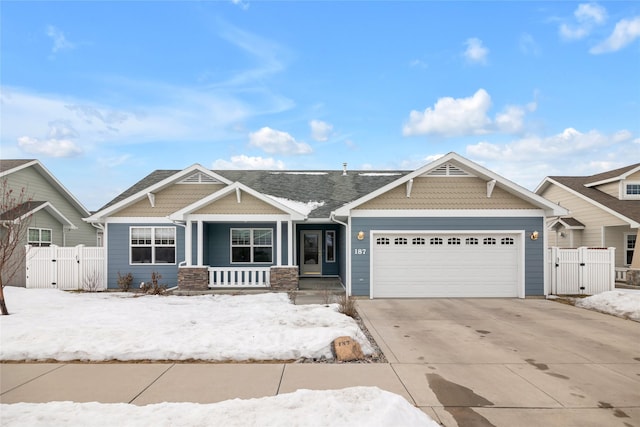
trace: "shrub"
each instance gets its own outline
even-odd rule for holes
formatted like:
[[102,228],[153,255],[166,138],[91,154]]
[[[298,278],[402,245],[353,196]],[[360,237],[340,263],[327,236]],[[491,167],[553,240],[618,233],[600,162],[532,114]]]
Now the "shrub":
[[158,283],[162,277],[158,272],[152,272],[151,277],[151,282],[141,282],[141,290],[145,293],[155,295],[161,295],[166,292],[167,286]]
[[83,290],[89,292],[97,292],[102,289],[102,275],[98,273],[98,272],[94,270],[86,275],[83,280]]
[[348,296],[344,293],[340,295],[338,302],[338,311],[344,314],[353,318],[357,317],[356,300],[353,296]]
[[131,272],[130,274],[130,272],[124,275],[121,275],[119,271],[117,274],[117,282],[118,286],[122,291],[127,292],[130,288],[133,281],[133,277]]

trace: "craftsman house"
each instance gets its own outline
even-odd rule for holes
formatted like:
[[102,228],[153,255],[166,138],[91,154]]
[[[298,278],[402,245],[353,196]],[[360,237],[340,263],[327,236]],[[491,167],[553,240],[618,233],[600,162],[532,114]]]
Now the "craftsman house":
[[567,215],[548,218],[549,245],[567,248],[583,246],[598,247],[616,247],[616,259],[615,264],[620,278],[624,278],[629,267],[640,271],[640,253],[637,243],[640,231],[640,162],[622,168],[590,176],[550,176],[545,178],[535,191],[539,195],[569,210]]
[[117,288],[117,274],[133,273],[135,283],[149,280],[152,272],[161,274],[165,283],[187,290],[258,287],[293,288],[305,277],[338,277],[350,295],[377,297],[519,297],[543,295],[549,293],[545,279],[547,236],[545,224],[548,218],[568,215],[566,210],[455,153],[449,154],[415,171],[355,171],[346,169],[333,171],[269,171],[209,170],[197,164],[182,170],[157,170],[144,178],[84,221],[104,227],[109,288]]

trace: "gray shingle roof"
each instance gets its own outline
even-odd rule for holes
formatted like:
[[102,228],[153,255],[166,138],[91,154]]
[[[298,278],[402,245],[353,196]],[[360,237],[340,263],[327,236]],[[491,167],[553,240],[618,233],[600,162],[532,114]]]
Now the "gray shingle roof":
[[2,172],[10,170],[34,161],[34,159],[0,159],[0,172]]
[[586,187],[587,184],[613,178],[621,175],[627,171],[639,165],[639,163],[628,167],[605,173],[591,176],[580,177],[570,176],[550,176],[549,178],[612,210],[636,222],[640,222],[640,200],[619,200],[619,199],[592,187]]
[[[313,218],[328,218],[331,212],[343,205],[370,193],[383,186],[398,179],[411,171],[348,171],[347,175],[343,175],[343,171],[286,171],[264,170],[216,170],[215,173],[234,182],[239,182],[263,194],[303,202],[325,202],[322,206],[312,211],[309,216]],[[101,210],[129,197],[179,172],[179,170],[156,170],[138,182],[101,208]]]

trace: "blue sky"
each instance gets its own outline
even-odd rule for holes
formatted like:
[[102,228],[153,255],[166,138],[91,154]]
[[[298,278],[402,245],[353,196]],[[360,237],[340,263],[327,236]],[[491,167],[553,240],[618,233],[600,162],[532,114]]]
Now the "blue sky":
[[214,169],[340,169],[345,161],[351,169],[415,169],[452,150],[531,190],[547,175],[581,175],[601,172],[640,161],[640,3],[627,1],[591,3],[562,1],[524,2],[365,2],[257,2],[241,0],[185,2],[1,2],[1,24],[1,158],[38,158],[88,209],[96,209],[155,169],[181,169],[196,163]]

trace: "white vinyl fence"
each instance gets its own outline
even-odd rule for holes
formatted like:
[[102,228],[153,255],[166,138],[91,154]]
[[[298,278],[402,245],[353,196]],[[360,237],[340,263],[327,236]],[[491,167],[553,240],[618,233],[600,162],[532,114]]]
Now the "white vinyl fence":
[[551,287],[551,293],[558,295],[576,295],[581,294],[592,295],[606,291],[614,290],[616,277],[615,264],[615,248],[590,248],[584,247],[568,249],[555,247],[550,247],[549,252],[549,266],[548,271]]
[[74,247],[61,247],[53,245],[48,247],[35,247],[26,245],[26,288],[55,288],[63,290],[87,290],[91,291],[104,290],[106,286],[105,267],[104,256],[105,252],[103,247],[86,247],[82,245]]

